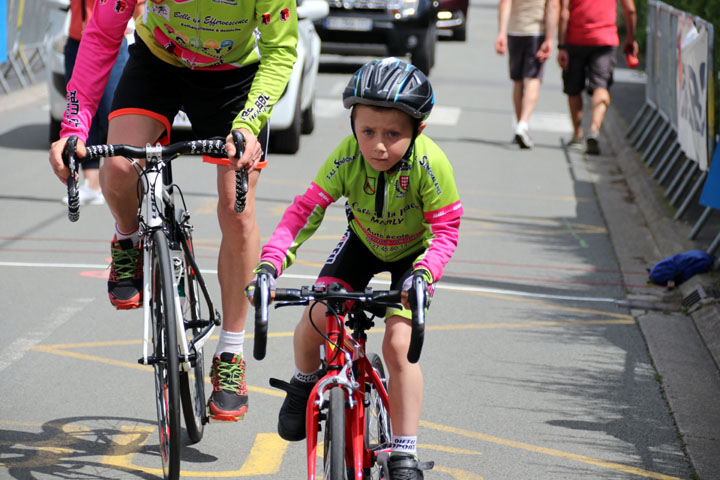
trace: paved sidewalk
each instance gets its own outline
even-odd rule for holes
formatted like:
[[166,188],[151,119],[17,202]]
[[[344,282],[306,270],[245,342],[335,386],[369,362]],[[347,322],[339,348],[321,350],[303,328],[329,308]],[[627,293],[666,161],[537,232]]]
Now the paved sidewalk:
[[[697,275],[673,291],[651,295],[628,288],[628,300],[638,305],[632,311],[646,340],[649,352],[660,376],[663,390],[694,469],[700,479],[716,479],[720,470],[720,377],[718,366],[720,355],[720,307],[710,298],[698,304],[689,312],[682,312],[681,301],[702,286],[707,292],[718,285],[714,274]],[[707,235],[715,235],[717,220],[704,227],[706,237],[693,241],[687,239],[694,216],[688,213],[689,220],[675,221],[661,189],[641,161],[641,155],[626,142],[627,126],[635,110],[614,96],[615,103],[609,110],[602,132],[604,141],[611,151],[609,156],[587,157],[595,177],[596,190],[621,269],[627,271],[645,270],[663,258],[692,249],[703,249],[708,247]],[[644,90],[620,87],[619,98],[638,97]]]

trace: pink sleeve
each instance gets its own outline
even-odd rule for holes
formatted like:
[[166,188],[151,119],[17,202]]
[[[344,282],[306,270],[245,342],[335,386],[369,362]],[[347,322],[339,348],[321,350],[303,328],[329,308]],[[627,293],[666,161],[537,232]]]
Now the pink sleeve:
[[459,201],[439,210],[430,212],[425,212],[425,218],[430,227],[434,237],[430,242],[430,246],[418,260],[414,265],[414,269],[421,268],[427,269],[431,273],[434,283],[441,279],[444,268],[457,247],[459,235],[460,218],[463,213],[462,204]]
[[117,56],[128,22],[132,16],[137,0],[108,1],[104,2],[97,0],[90,20],[83,34],[72,76],[68,84],[66,97],[67,105],[62,124],[61,137],[76,135],[85,143],[88,132]]
[[268,241],[262,248],[261,261],[273,263],[279,277],[285,267],[286,269],[295,260],[295,253],[302,243],[312,236],[320,224],[328,206],[335,201],[329,194],[313,182],[303,196],[297,196],[292,204],[285,212],[281,220]]

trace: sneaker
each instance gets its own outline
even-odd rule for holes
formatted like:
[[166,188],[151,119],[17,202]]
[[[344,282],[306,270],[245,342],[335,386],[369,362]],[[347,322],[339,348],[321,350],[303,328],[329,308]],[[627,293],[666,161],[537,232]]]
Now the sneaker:
[[424,462],[420,463],[415,456],[408,454],[391,454],[388,462],[389,480],[424,480],[423,470],[428,470],[433,468],[435,462]]
[[111,254],[112,258],[111,269],[108,281],[108,293],[111,304],[120,310],[137,308],[142,305],[143,269],[143,252],[139,245],[135,247],[131,238],[118,241],[115,237],[111,244]]
[[[101,191],[97,191],[89,187],[88,181],[87,180],[78,188],[79,200],[79,205],[103,205],[105,202],[104,197]],[[68,200],[67,196],[62,197],[62,202],[66,205],[68,204]]]
[[567,145],[568,148],[571,149],[580,151],[584,151],[585,149],[585,145],[584,138],[582,137],[573,137]]
[[271,385],[277,388],[281,388],[287,392],[286,397],[280,409],[278,421],[278,432],[281,438],[287,441],[299,441],[305,439],[306,435],[306,406],[312,390],[315,384],[301,381],[293,376],[289,383],[275,379],[271,379]]
[[600,155],[600,150],[598,140],[598,133],[591,132],[586,139],[586,153],[590,155]]
[[213,391],[208,402],[207,408],[210,419],[217,421],[228,421],[235,422],[244,418],[248,408],[248,395],[245,380],[245,361],[240,355],[229,352],[223,352],[219,355],[214,356],[210,373],[210,377],[213,387]]
[[523,128],[522,126],[518,125],[515,130],[515,134],[514,141],[519,145],[521,149],[531,149],[534,145],[532,140],[529,135],[527,128]]

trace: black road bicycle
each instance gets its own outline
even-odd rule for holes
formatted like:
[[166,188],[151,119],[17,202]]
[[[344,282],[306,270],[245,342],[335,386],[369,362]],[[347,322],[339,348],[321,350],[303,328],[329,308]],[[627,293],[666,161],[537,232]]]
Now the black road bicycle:
[[[206,155],[219,158],[227,158],[224,138],[178,142],[166,146],[88,145],[86,156],[80,159],[75,156],[76,137],[69,137],[62,158],[71,171],[67,182],[69,219],[76,222],[79,217],[79,206],[77,176],[81,161],[124,155],[133,165],[138,175],[137,193],[139,201],[138,216],[143,258],[143,307],[144,325],[142,357],[137,361],[141,364],[153,366],[155,375],[155,393],[161,458],[164,478],[174,480],[180,477],[181,437],[181,412],[184,417],[186,429],[191,443],[200,442],[208,419],[205,406],[203,347],[216,326],[221,324],[220,313],[216,310],[194,256],[192,237],[193,228],[182,191],[172,178],[172,162],[181,155]],[[248,186],[247,170],[241,169],[237,174],[235,211],[241,212],[244,208]],[[232,132],[239,156],[244,149],[244,140],[239,132]]]

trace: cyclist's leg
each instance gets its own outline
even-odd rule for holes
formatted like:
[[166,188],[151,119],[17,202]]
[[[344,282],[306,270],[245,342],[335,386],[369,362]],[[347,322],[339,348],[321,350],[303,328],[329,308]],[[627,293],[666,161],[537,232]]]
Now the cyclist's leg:
[[[130,56],[116,89],[108,127],[108,143],[128,144],[141,146],[161,140],[166,140],[170,130],[170,122],[179,108],[179,99],[175,85],[168,82],[178,68],[165,63],[153,56],[139,39],[130,47]],[[122,157],[115,157],[104,160],[100,173],[100,182],[107,203],[116,223],[116,234],[111,247],[113,260],[108,285],[108,290],[111,303],[119,309],[137,308],[142,304],[142,253],[138,247],[137,226],[138,174],[128,160]],[[161,84],[162,88],[147,88]]]
[[383,355],[389,374],[389,398],[392,428],[395,435],[402,436],[416,436],[419,423],[423,394],[423,377],[419,363],[411,364],[407,359],[407,352],[410,344],[411,330],[410,320],[399,315],[394,315],[386,320],[385,332],[382,349]]
[[[248,407],[248,399],[244,376],[245,368],[243,353],[245,322],[249,304],[242,292],[252,278],[252,271],[259,259],[260,237],[255,215],[255,191],[259,176],[259,170],[249,174],[248,189],[244,212],[237,214],[234,209],[236,192],[235,172],[226,161],[217,165],[217,178],[218,200],[217,213],[222,236],[218,260],[218,279],[220,283],[223,325],[210,374],[213,381],[213,392],[208,402],[209,415],[216,420],[236,420],[243,417]],[[233,120],[244,107],[258,66],[249,66],[241,69],[218,72],[184,70],[178,80],[183,86],[182,106],[193,127],[193,132],[197,137],[206,138],[218,136],[225,137],[230,133]],[[264,149],[262,134],[258,138]],[[234,371],[233,375],[222,374]]]

